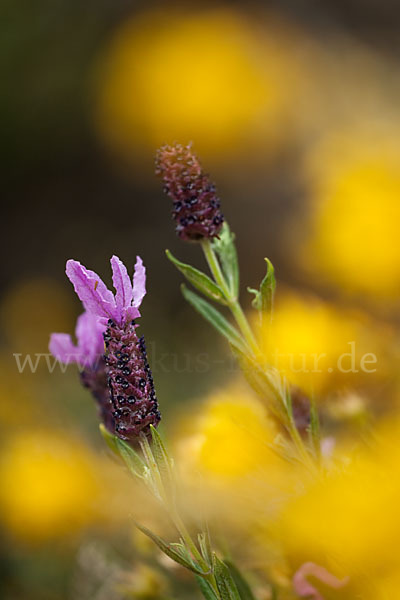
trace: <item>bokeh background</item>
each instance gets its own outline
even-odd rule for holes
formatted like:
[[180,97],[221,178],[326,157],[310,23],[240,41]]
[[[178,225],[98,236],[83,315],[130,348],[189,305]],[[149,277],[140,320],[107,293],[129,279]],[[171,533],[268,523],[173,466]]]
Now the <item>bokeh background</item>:
[[[0,22],[2,211],[0,412],[1,426],[0,482],[1,486],[0,597],[16,600],[97,599],[194,597],[191,579],[152,553],[130,524],[130,515],[140,516],[148,503],[107,455],[99,438],[94,404],[78,383],[76,369],[50,369],[45,357],[50,331],[72,332],[80,307],[63,272],[66,259],[75,258],[110,281],[109,259],[115,252],[131,267],[138,253],[148,268],[148,290],[140,326],[147,338],[166,431],[186,458],[188,471],[199,468],[230,481],[250,468],[255,456],[243,454],[242,439],[229,420],[246,394],[225,346],[183,302],[179,289],[180,278],[163,255],[166,247],[185,262],[203,266],[198,247],[181,243],[174,235],[169,202],[153,172],[154,151],[163,142],[192,140],[205,168],[217,183],[226,217],[238,238],[244,306],[250,311],[250,297],[244,289],[259,285],[267,255],[276,267],[279,286],[274,327],[276,346],[284,353],[300,356],[324,351],[333,362],[355,340],[358,355],[374,353],[377,359],[376,373],[341,373],[324,368],[321,374],[290,373],[294,382],[316,398],[332,433],[344,420],[348,432],[361,432],[371,420],[398,410],[400,247],[398,242],[400,215],[400,9],[395,0],[278,0],[267,2],[164,2],[40,0],[34,3],[2,0]],[[29,354],[37,368],[20,371],[14,353],[23,361]]]

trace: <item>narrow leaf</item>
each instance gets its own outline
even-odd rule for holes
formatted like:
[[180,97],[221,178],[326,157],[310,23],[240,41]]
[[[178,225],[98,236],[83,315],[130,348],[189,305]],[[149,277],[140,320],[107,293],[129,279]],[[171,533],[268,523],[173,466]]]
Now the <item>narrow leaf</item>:
[[270,373],[248,354],[233,346],[231,346],[232,351],[238,361],[240,367],[247,381],[279,422],[286,419],[286,405],[279,401],[280,393]]
[[223,562],[214,554],[214,569],[213,569],[218,589],[220,594],[221,600],[241,600],[237,587],[229,570],[225,563]]
[[201,552],[204,559],[208,564],[211,564],[212,560],[212,553],[210,540],[208,530],[206,530],[206,531],[199,534],[198,535],[198,540]]
[[209,582],[200,576],[196,575],[196,580],[203,595],[206,599],[207,600],[218,600],[218,598]]
[[260,300],[260,294],[259,290],[255,289],[256,288],[247,287],[247,291],[255,296],[252,301],[252,306],[257,309],[258,309]]
[[136,451],[132,448],[126,443],[120,439],[116,437],[116,446],[118,450],[119,454],[124,461],[131,473],[140,478],[144,478],[146,466],[144,462]]
[[243,576],[236,566],[230,561],[224,560],[224,561],[230,572],[232,576],[238,590],[241,600],[255,600],[255,598],[250,587],[248,583]]
[[106,443],[112,452],[125,463],[131,473],[136,476],[143,479],[145,478],[146,465],[139,455],[127,444],[119,438],[108,431],[102,423],[99,427],[101,433]]
[[104,425],[102,422],[99,426],[99,429],[102,436],[107,445],[112,452],[120,458],[120,454],[117,446],[117,442],[118,438],[114,435],[109,432]]
[[212,245],[220,260],[223,272],[227,281],[233,297],[236,298],[239,290],[239,269],[237,253],[235,243],[235,235],[231,231],[227,222],[225,221],[218,238],[214,238]]
[[239,333],[227,320],[224,316],[209,303],[182,285],[181,287],[182,293],[186,300],[209,322],[214,326],[217,331],[227,338],[229,342],[243,352],[246,352],[246,347]]
[[261,310],[264,312],[271,312],[273,305],[273,301],[276,288],[276,281],[275,277],[274,268],[271,262],[268,258],[264,258],[267,264],[267,272],[264,278],[261,283],[260,287],[261,301]]
[[152,450],[154,458],[156,462],[166,491],[173,494],[175,481],[173,471],[173,464],[171,459],[169,456],[159,431],[150,424],[150,429],[152,437]]
[[160,550],[170,558],[179,564],[190,570],[198,575],[206,575],[209,573],[203,571],[198,567],[191,561],[183,557],[180,553],[173,549],[171,545],[166,543],[163,539],[158,536],[145,527],[137,523],[135,523],[138,529],[152,540],[160,549]]
[[165,491],[160,471],[148,439],[146,435],[142,432],[139,436],[139,441],[146,465],[147,471],[147,480],[157,500],[164,501]]
[[227,304],[222,290],[211,278],[197,269],[176,259],[169,250],[166,250],[166,254],[168,258],[178,269],[195,288],[201,292],[207,297],[215,301],[225,305]]
[[249,293],[251,293],[255,296],[252,302],[253,307],[260,311],[261,314],[272,314],[274,296],[276,287],[276,283],[273,265],[269,259],[265,258],[267,265],[267,272],[262,281],[261,282],[259,290],[256,290],[252,288],[247,288]]

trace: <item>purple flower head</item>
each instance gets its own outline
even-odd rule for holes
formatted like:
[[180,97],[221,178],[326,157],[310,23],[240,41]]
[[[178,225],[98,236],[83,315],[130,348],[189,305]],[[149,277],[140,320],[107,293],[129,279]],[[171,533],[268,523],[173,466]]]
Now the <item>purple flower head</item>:
[[84,312],[78,319],[75,331],[75,335],[78,343],[74,344],[70,335],[65,333],[55,333],[51,334],[49,346],[50,351],[56,359],[65,364],[76,363],[81,366],[92,367],[97,364],[99,358],[104,354],[104,347],[103,334],[106,327],[95,316],[88,312]]
[[85,309],[99,320],[104,326],[110,318],[121,326],[125,323],[140,316],[139,307],[146,292],[145,285],[145,268],[140,257],[137,257],[134,274],[132,283],[125,266],[118,257],[112,256],[111,261],[113,285],[116,291],[115,296],[107,287],[98,275],[72,259],[67,261],[66,273]]
[[96,273],[87,269],[76,260],[68,260],[66,268],[66,273],[86,311],[78,320],[76,330],[77,346],[73,342],[70,335],[58,333],[52,335],[50,341],[50,350],[56,358],[65,363],[77,362],[83,369],[80,374],[81,383],[90,390],[97,403],[101,419],[109,431],[130,443],[135,444],[139,435],[150,435],[150,425],[157,426],[161,417],[155,392],[153,380],[147,357],[144,339],[137,336],[135,318],[140,317],[139,307],[146,292],[145,285],[145,270],[141,258],[137,258],[132,282],[125,266],[118,257],[112,256],[111,261],[113,283],[116,293],[111,292]]

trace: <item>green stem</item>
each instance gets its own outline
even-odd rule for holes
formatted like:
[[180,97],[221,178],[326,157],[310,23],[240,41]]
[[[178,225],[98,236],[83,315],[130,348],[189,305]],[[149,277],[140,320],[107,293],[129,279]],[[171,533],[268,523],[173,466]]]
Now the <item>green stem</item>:
[[[152,476],[153,485],[157,495],[170,517],[178,532],[188,549],[204,571],[210,570],[210,565],[208,565],[199,551],[186,526],[179,514],[175,503],[171,504],[165,492],[161,474],[156,460],[153,454],[151,446],[146,436],[144,435],[139,437],[139,442],[145,459]],[[210,571],[209,575],[203,576],[209,581],[219,598],[219,593],[213,573]]]
[[[202,241],[203,251],[211,272],[216,282],[223,292],[228,304],[229,308],[239,327],[247,344],[255,356],[259,356],[260,352],[258,344],[237,298],[233,296],[223,274],[217,257],[212,247],[210,240],[206,239]],[[313,462],[308,452],[292,418],[289,416],[287,425],[287,429],[302,460],[309,468],[314,468]],[[271,386],[279,400],[282,402],[282,398],[274,386]]]
[[208,565],[199,551],[197,547],[178,512],[174,509],[170,510],[170,515],[173,522],[176,528],[183,540],[187,547],[190,551],[201,567],[205,571],[210,570],[209,574],[204,576],[208,581],[213,588],[219,599],[220,596],[216,582],[215,577],[212,572],[211,565]]
[[216,282],[222,290],[227,301],[230,309],[246,341],[253,353],[257,355],[259,352],[259,348],[255,337],[237,298],[233,296],[225,279],[222,272],[217,258],[211,244],[210,240],[206,239],[202,241],[202,247],[208,264]]
[[151,447],[147,438],[145,434],[140,434],[139,439],[139,443],[145,459],[147,465],[150,471],[154,489],[157,493],[160,500],[165,504],[166,500],[166,495],[159,468],[153,454]]
[[214,574],[212,573],[211,564],[209,566],[199,551],[186,526],[175,507],[170,509],[170,516],[177,530],[185,544],[204,571],[211,570],[208,574],[203,576],[211,585],[218,598],[220,597]]
[[203,558],[185,525],[182,519],[176,510],[171,510],[170,514],[173,522],[180,535],[192,554],[194,558],[198,561],[200,565],[203,569],[208,570],[209,566],[205,562]]

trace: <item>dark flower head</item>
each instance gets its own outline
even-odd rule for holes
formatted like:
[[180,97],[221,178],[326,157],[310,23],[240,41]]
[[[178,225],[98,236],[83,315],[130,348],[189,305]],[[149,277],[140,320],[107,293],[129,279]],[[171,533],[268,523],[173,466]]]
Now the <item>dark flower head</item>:
[[161,147],[156,153],[156,174],[162,177],[164,184],[164,190],[173,201],[173,215],[176,225],[176,232],[181,239],[195,241],[217,237],[222,227],[224,218],[220,210],[220,202],[216,192],[216,188],[202,168],[196,156],[192,151],[191,144],[184,146],[180,144],[175,144],[171,146],[166,145]]
[[139,256],[137,259],[132,283],[125,266],[118,257],[113,256],[111,262],[113,273],[113,281],[116,292],[115,296],[106,286],[97,274],[87,269],[77,261],[68,260],[66,272],[86,310],[84,314],[79,317],[76,329],[77,346],[73,343],[70,335],[56,333],[51,336],[49,349],[57,359],[66,364],[74,362],[82,366],[81,381],[84,386],[90,389],[98,404],[101,417],[107,429],[132,444],[140,433],[150,434],[150,424],[157,426],[160,420],[160,416],[151,373],[147,360],[144,339],[137,336],[136,331],[137,326],[132,319],[140,316],[139,307],[145,294],[145,269]]
[[104,335],[106,346],[105,360],[106,366],[107,382],[110,392],[116,433],[120,438],[133,443],[141,432],[150,434],[150,423],[156,428],[161,418],[159,410],[151,372],[147,359],[144,337],[138,338],[136,331],[137,326],[133,320],[120,327],[110,319]]

